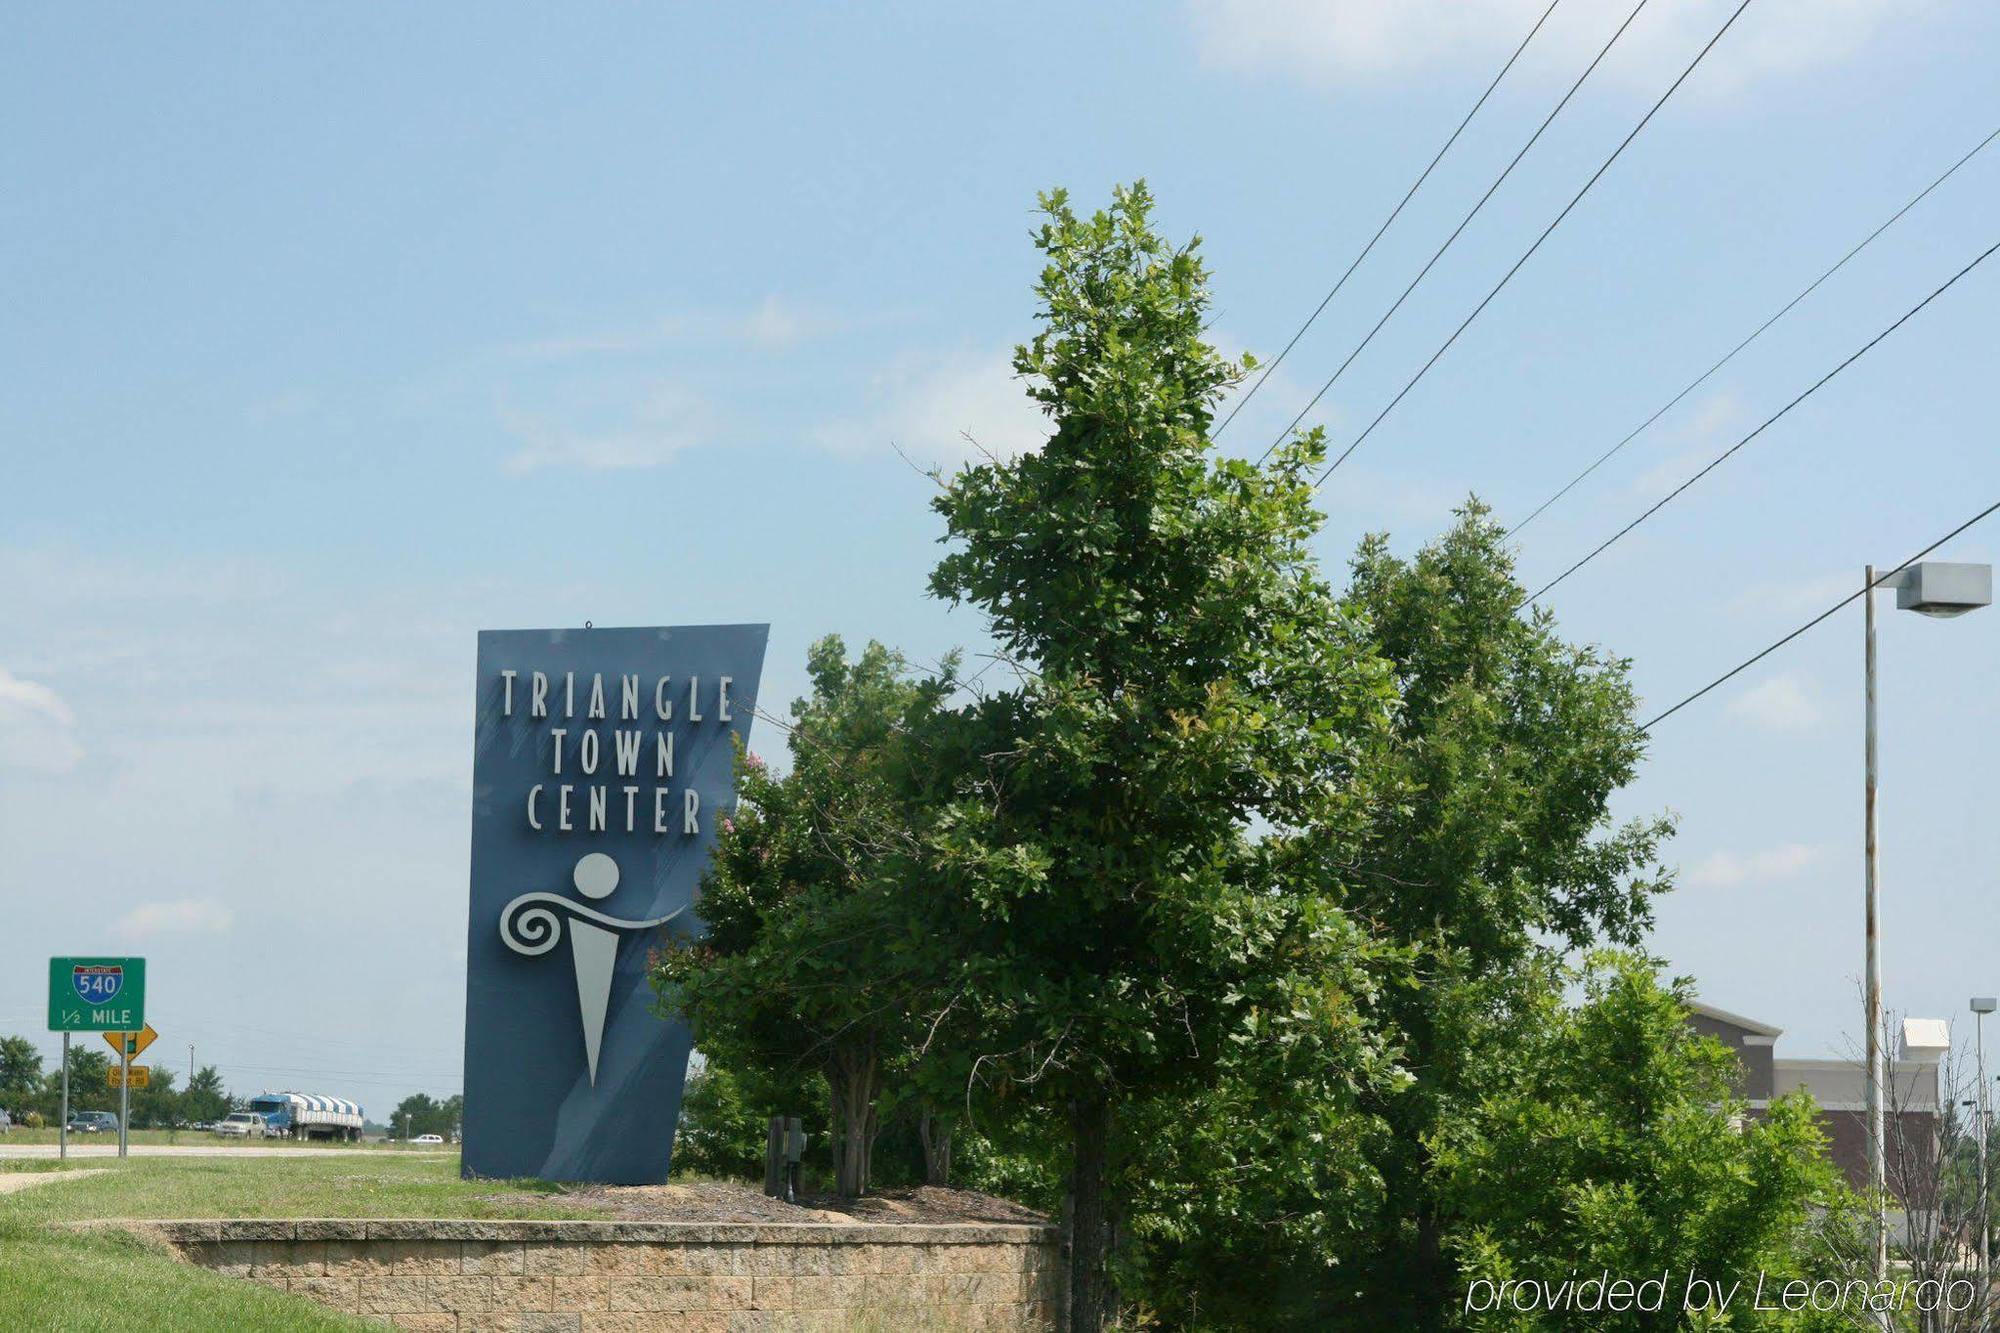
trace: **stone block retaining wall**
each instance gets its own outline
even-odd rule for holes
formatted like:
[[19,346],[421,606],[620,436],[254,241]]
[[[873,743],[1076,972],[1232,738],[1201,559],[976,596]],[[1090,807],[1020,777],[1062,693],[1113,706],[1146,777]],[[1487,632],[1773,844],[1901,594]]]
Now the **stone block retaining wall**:
[[173,1221],[126,1224],[159,1235],[189,1261],[404,1328],[471,1333],[488,1330],[563,1330],[570,1333],[762,1333],[768,1331],[1053,1330],[1063,1298],[1059,1232],[1050,1226],[1000,1225],[687,1224],[580,1221],[357,1220]]

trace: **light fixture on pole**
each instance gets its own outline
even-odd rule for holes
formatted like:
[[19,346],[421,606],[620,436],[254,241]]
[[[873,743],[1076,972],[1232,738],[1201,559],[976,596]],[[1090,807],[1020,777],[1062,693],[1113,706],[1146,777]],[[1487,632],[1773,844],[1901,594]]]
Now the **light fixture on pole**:
[[1877,668],[1875,588],[1895,588],[1898,607],[1936,618],[1950,618],[1992,603],[1991,565],[1926,561],[1899,567],[1878,578],[1872,564],[1864,572],[1865,682],[1864,849],[1865,871],[1865,964],[1864,997],[1867,1068],[1865,1082],[1869,1184],[1876,1200],[1872,1276],[1877,1286],[1885,1279],[1887,1264],[1886,1178],[1884,1156],[1883,1090],[1886,1074],[1881,1028],[1880,927],[1878,908],[1877,766]]

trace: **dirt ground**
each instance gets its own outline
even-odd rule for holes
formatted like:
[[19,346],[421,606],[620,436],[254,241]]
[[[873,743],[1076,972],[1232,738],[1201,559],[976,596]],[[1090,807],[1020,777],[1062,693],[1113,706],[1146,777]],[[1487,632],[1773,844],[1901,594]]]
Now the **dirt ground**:
[[579,1186],[554,1196],[566,1204],[602,1208],[607,1216],[636,1221],[703,1222],[817,1222],[862,1224],[1041,1223],[1048,1219],[1020,1205],[975,1191],[924,1187],[885,1191],[853,1201],[831,1196],[807,1196],[797,1206],[764,1196],[758,1187],[741,1182],[702,1180],[656,1186]]
[[12,1172],[0,1175],[0,1195],[60,1181],[71,1181],[105,1173],[105,1169],[64,1170],[62,1171]]

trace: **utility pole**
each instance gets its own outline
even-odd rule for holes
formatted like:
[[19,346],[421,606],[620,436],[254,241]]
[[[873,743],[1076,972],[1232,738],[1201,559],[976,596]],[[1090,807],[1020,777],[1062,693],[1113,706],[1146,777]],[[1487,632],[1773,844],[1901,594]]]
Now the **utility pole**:
[[[1872,1278],[1878,1289],[1885,1279],[1887,1264],[1887,1224],[1883,1096],[1887,1073],[1883,1044],[1878,881],[1878,802],[1876,570],[1872,564],[1864,567],[1865,772],[1864,783],[1865,929],[1866,1121],[1869,1186],[1875,1197]],[[1897,592],[1897,607],[1935,618],[1952,618],[1991,604],[1991,565],[1925,561],[1897,566],[1879,581]],[[1885,1330],[1889,1324],[1886,1310],[1880,1322]]]
[[188,1084],[190,1088],[194,1080],[195,1072],[195,1045],[190,1043],[188,1049],[189,1056],[188,1077]]
[[1873,564],[1865,566],[1864,621],[1865,716],[1864,833],[1865,877],[1865,1046],[1867,1065],[1865,1089],[1868,1183],[1873,1194],[1874,1228],[1871,1276],[1878,1290],[1886,1272],[1887,1228],[1882,1095],[1884,1082],[1879,949],[1877,791],[1877,645],[1875,595],[1876,576]]

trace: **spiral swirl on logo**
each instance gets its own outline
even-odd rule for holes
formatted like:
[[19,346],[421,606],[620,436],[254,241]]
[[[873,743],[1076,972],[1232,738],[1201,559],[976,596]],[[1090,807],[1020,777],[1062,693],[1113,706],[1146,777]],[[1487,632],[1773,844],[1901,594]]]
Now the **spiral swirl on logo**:
[[660,917],[644,920],[629,920],[612,917],[554,893],[530,892],[510,901],[500,914],[500,935],[508,948],[523,955],[534,956],[548,952],[561,941],[563,920],[554,909],[618,930],[650,929],[665,924],[686,910],[685,906]]
[[530,893],[517,898],[508,904],[501,913],[500,930],[503,941],[510,950],[530,956],[546,953],[559,943],[562,935],[562,919],[552,907],[569,907],[570,903],[557,895],[545,893]]

